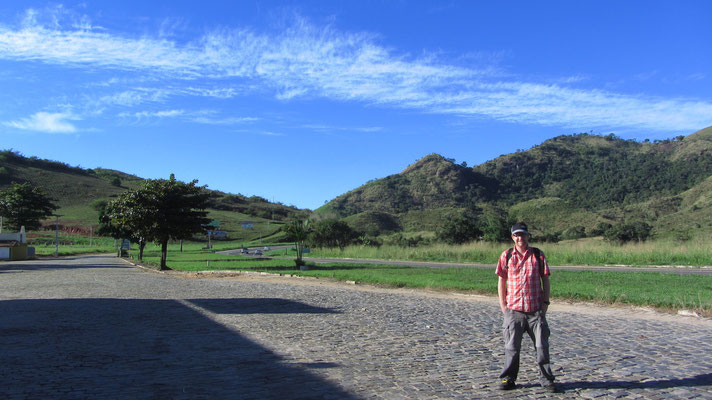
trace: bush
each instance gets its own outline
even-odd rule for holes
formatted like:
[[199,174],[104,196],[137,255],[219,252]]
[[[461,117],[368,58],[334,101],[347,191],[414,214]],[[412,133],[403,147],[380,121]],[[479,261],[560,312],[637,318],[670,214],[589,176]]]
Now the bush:
[[573,240],[582,238],[586,237],[585,227],[581,226],[574,226],[564,230],[561,235],[563,240]]
[[561,239],[561,233],[559,232],[549,232],[536,237],[532,237],[532,241],[539,242],[543,242],[556,243],[560,241]]
[[639,242],[647,240],[651,236],[652,227],[648,224],[644,222],[636,222],[634,223],[622,223],[612,226],[604,232],[604,238],[609,241],[614,242],[624,243],[635,240]]
[[437,239],[448,244],[462,244],[476,239],[483,235],[479,227],[477,220],[466,215],[447,220],[441,229],[438,230],[436,234]]
[[402,234],[398,233],[389,237],[384,240],[384,244],[397,246],[402,247],[418,247],[419,245],[423,245],[430,244],[431,240],[423,237],[419,235],[411,237],[407,237]]
[[334,219],[328,219],[316,222],[313,226],[313,231],[310,236],[309,241],[314,247],[338,247],[342,249],[353,242],[357,238],[357,234],[345,221]]
[[604,233],[612,227],[612,225],[608,223],[604,222],[599,222],[595,228],[591,229],[588,236],[599,236],[604,235]]
[[379,239],[378,237],[374,237],[367,234],[360,236],[355,240],[355,243],[360,245],[363,246],[369,246],[379,248],[383,245],[383,240]]

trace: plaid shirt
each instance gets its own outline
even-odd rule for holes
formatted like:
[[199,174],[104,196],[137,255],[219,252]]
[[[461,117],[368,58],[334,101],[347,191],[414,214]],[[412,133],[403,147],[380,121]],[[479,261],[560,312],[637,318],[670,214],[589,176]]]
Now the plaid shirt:
[[541,308],[542,293],[541,276],[549,276],[550,272],[549,267],[544,254],[540,252],[541,256],[541,260],[537,260],[533,250],[530,246],[522,256],[516,250],[512,250],[508,267],[506,264],[507,259],[506,250],[502,253],[498,261],[496,274],[506,280],[506,298],[507,308],[517,311],[526,312],[534,312]]

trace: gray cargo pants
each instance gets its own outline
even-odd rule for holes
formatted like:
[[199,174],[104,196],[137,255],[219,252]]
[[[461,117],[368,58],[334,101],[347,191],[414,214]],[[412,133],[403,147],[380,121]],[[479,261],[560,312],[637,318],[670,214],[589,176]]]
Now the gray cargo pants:
[[539,379],[541,384],[545,384],[549,382],[553,382],[554,378],[550,365],[549,354],[549,340],[550,331],[544,314],[540,311],[530,313],[526,313],[507,309],[504,316],[503,331],[506,359],[504,368],[500,376],[501,379],[508,378],[513,381],[516,381],[518,375],[519,367],[521,344],[524,332],[528,333],[535,345],[537,353],[537,360],[539,367],[540,375]]

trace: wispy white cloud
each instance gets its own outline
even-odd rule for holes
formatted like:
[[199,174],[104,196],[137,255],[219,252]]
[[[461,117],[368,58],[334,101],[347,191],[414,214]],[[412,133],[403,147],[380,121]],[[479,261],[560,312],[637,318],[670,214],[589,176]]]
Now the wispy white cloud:
[[145,118],[169,118],[181,116],[185,114],[184,110],[175,110],[150,111],[132,112],[134,113],[125,112],[119,113],[119,117],[132,117],[140,119]]
[[27,130],[50,133],[73,133],[77,131],[77,128],[69,121],[74,120],[79,120],[79,117],[67,112],[52,113],[44,112],[37,112],[29,117],[20,119],[21,120],[3,122],[3,125],[23,130]]
[[[712,124],[712,103],[706,100],[623,94],[610,91],[572,88],[581,77],[564,77],[555,84],[525,81],[498,72],[489,67],[466,68],[451,62],[439,60],[437,56],[415,57],[383,47],[371,34],[339,32],[330,27],[318,28],[297,17],[289,28],[277,34],[259,33],[249,29],[218,29],[187,43],[166,39],[175,24],[168,21],[163,34],[137,37],[115,34],[96,27],[89,21],[67,25],[60,22],[40,22],[36,11],[28,11],[24,23],[18,27],[0,26],[0,59],[31,60],[54,64],[140,72],[161,79],[184,80],[185,86],[157,94],[142,90],[130,90],[103,98],[106,104],[134,106],[146,101],[160,101],[174,94],[229,98],[262,92],[284,101],[313,97],[421,110],[425,112],[484,117],[513,122],[580,127],[642,128],[669,131],[692,130]],[[199,88],[193,84],[198,78],[202,84]]]
[[108,95],[103,96],[100,98],[98,103],[102,105],[117,105],[131,107],[147,102],[159,102],[171,95],[171,91],[164,89],[142,88],[134,88],[136,89],[127,90]]
[[261,119],[254,117],[228,117],[220,118],[204,116],[193,116],[190,120],[197,123],[213,125],[235,125],[255,122]]
[[134,118],[141,121],[153,119],[176,118],[181,118],[187,121],[201,124],[214,125],[223,125],[227,126],[234,125],[240,125],[254,122],[259,120],[259,118],[253,117],[223,117],[217,116],[215,111],[211,110],[204,110],[192,112],[181,109],[172,109],[170,110],[149,111],[127,112],[122,112],[117,115],[122,118]]
[[369,133],[382,131],[383,127],[374,126],[372,127],[357,127],[339,126],[316,124],[307,124],[302,126],[303,128],[310,129],[319,132],[328,132],[339,131],[360,132]]

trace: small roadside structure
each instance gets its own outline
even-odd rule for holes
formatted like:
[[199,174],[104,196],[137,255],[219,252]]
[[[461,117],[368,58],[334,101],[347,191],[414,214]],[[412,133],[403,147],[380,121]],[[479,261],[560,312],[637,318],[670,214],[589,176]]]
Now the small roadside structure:
[[27,245],[25,231],[23,225],[19,233],[0,233],[0,260],[11,260],[15,261],[20,260],[26,260],[35,256],[35,248]]

